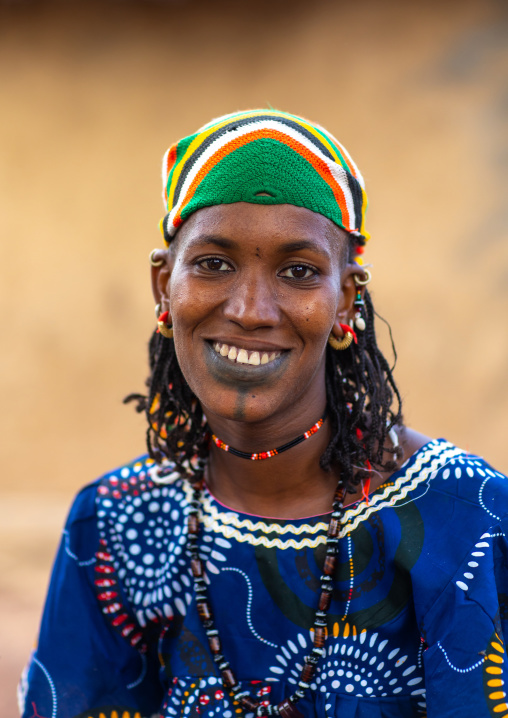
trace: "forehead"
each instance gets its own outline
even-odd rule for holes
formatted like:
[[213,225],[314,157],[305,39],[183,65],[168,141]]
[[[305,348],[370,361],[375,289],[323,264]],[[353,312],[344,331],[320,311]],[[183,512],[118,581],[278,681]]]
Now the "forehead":
[[266,250],[275,250],[281,245],[291,243],[306,243],[329,253],[330,257],[342,259],[348,256],[349,242],[349,234],[322,215],[305,208],[287,204],[279,205],[263,205],[240,202],[237,203],[217,205],[200,209],[191,215],[184,223],[173,240],[175,249],[179,247],[189,247],[207,237],[221,237],[248,244],[253,243]]

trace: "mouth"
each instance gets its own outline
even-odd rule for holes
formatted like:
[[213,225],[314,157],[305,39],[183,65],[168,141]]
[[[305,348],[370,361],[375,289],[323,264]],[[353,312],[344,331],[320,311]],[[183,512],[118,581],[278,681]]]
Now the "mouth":
[[291,352],[284,349],[269,351],[261,347],[249,349],[239,346],[213,340],[204,341],[204,356],[206,364],[216,380],[222,383],[235,387],[242,384],[249,386],[255,386],[276,381],[286,369]]
[[254,366],[266,365],[273,362],[281,356],[282,351],[275,351],[269,352],[261,350],[248,350],[244,348],[215,341],[212,345],[215,352],[233,363]]

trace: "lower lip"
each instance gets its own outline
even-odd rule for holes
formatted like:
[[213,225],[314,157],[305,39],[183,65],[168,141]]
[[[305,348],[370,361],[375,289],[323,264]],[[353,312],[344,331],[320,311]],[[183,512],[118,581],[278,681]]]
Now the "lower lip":
[[210,342],[204,341],[205,348],[204,353],[206,362],[211,372],[217,380],[229,384],[237,385],[238,383],[253,384],[260,384],[271,380],[280,374],[286,363],[290,351],[283,351],[280,356],[271,361],[266,364],[260,365],[243,364],[234,362],[223,356],[217,353]]

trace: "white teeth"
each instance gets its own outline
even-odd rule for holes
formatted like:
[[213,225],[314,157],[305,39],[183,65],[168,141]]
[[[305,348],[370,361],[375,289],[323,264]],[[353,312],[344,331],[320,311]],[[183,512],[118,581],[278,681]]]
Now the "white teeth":
[[282,355],[280,351],[274,352],[270,352],[250,351],[243,348],[239,348],[219,342],[214,342],[213,345],[215,351],[222,356],[227,357],[230,361],[243,364],[249,364],[255,366],[267,364]]
[[240,349],[238,352],[236,359],[238,363],[248,364],[249,362],[249,357],[247,351],[244,349]]

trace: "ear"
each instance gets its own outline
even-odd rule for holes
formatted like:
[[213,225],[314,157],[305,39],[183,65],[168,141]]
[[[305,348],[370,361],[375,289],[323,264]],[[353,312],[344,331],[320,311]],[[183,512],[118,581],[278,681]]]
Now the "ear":
[[347,324],[354,319],[355,311],[354,304],[358,291],[361,291],[362,299],[365,290],[365,286],[358,286],[355,282],[355,275],[363,279],[368,278],[362,267],[355,263],[348,263],[343,272],[341,278],[341,295],[337,309],[336,317],[332,329],[332,333],[337,337],[341,337],[344,333],[339,324]]
[[156,305],[161,304],[161,313],[165,311],[169,311],[169,282],[173,266],[173,259],[169,250],[163,249],[158,249],[151,254],[151,279],[152,291]]

